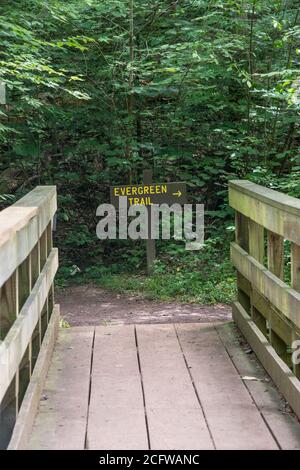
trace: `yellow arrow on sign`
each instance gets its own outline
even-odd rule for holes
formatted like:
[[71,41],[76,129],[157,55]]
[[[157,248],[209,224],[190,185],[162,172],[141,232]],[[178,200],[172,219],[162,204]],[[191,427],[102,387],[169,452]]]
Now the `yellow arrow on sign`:
[[180,190],[176,191],[178,192],[173,193],[174,196],[180,197],[182,194]]

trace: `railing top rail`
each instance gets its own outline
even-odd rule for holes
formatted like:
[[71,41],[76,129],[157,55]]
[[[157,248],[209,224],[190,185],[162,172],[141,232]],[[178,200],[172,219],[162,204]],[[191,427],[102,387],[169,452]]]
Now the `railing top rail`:
[[0,212],[0,287],[12,274],[17,267],[26,259],[46,228],[48,224],[52,219],[57,209],[56,194],[56,186],[38,186],[25,196],[14,204]]
[[56,186],[38,186],[29,193],[9,207],[0,212],[0,246],[4,244],[7,240],[11,239],[12,235],[23,228],[32,218],[40,213],[50,202],[56,194]]
[[273,190],[246,180],[231,180],[229,183],[229,188],[233,189],[258,200],[273,207],[277,208],[283,211],[288,212],[295,215],[300,217],[300,199],[290,196],[278,191]]

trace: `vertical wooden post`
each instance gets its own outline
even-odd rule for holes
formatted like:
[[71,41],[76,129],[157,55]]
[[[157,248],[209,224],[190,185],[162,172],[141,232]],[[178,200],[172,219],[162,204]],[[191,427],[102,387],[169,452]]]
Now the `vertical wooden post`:
[[19,309],[21,310],[30,293],[31,289],[31,260],[29,255],[18,268],[19,287],[18,291],[19,297]]
[[292,242],[291,243],[291,284],[292,288],[300,292],[300,246]]
[[282,280],[284,276],[284,242],[283,237],[272,232],[268,230],[268,247],[267,251],[268,257],[268,269],[276,276]]
[[40,273],[40,247],[39,242],[38,242],[33,249],[30,254],[31,274],[31,289],[32,289]]
[[[148,239],[146,240],[147,262],[147,271],[148,275],[151,275],[153,271],[153,266],[156,255],[155,240],[151,238],[151,206],[148,206]],[[152,184],[153,180],[153,174],[152,170],[148,169],[143,171],[143,183],[144,185],[148,185]]]
[[0,105],[5,105],[6,103],[6,84],[4,82],[0,81]]
[[[31,290],[36,282],[39,276],[40,272],[41,259],[40,248],[40,241],[38,241],[34,247],[30,254],[31,274]],[[36,328],[31,338],[29,345],[30,367],[30,375],[31,375],[35,364],[38,351],[36,333],[37,328]]]
[[[264,262],[264,227],[249,219],[249,254],[254,258],[260,263],[263,264]],[[261,330],[265,334],[267,334],[267,324],[266,320],[262,314],[255,308],[253,300],[253,287],[251,286],[250,302],[251,304],[250,310],[251,312],[251,316],[253,320]]]
[[[32,286],[31,260],[31,256],[29,255],[18,268],[18,283],[19,287],[18,291],[19,299],[19,310],[21,311],[22,308],[30,294]],[[30,348],[28,348],[19,366],[16,378],[16,393],[17,409],[19,409],[21,403],[26,389],[30,380],[31,374],[31,363]]]
[[264,227],[249,219],[249,254],[256,259],[259,263],[263,264],[264,260]]
[[[300,246],[292,242],[291,243],[291,284],[292,288],[299,292],[300,292]],[[293,364],[293,370],[295,374],[299,379],[300,377],[300,365],[298,364]],[[292,333],[292,341],[298,340],[300,339],[300,335],[298,335],[294,330]]]
[[[249,219],[238,211],[235,211],[235,235],[236,243],[243,249],[248,252],[249,248],[249,234],[248,225]],[[249,291],[245,292],[245,286],[243,289],[243,283],[244,283],[251,288],[250,284],[238,271],[237,276],[237,297],[239,302],[250,315],[250,302]]]
[[40,272],[41,272],[47,259],[47,227],[42,234],[39,241],[40,251]]
[[[283,279],[284,275],[284,241],[283,237],[275,233],[268,231],[267,238],[268,243],[267,247],[268,261],[268,268],[277,278]],[[269,321],[269,339],[270,343],[274,348],[279,356],[289,365],[291,358],[289,351],[288,353],[290,345],[287,346],[285,342],[273,331],[273,325],[274,321],[272,311],[270,308]]]
[[8,279],[2,287],[0,287],[0,340],[4,338],[17,317],[19,311],[18,280],[18,267],[9,279]]
[[[0,289],[0,340],[4,339],[19,314],[19,268],[17,268],[11,276]],[[10,425],[13,427],[18,414],[19,405],[18,401],[19,393],[19,368],[17,368],[13,383],[11,385],[7,391],[4,399],[0,406],[0,421],[5,414],[9,417]]]
[[[46,305],[47,311],[47,324],[49,323],[50,317],[53,309],[54,297],[53,299],[54,286],[52,285],[47,297],[47,307]],[[53,247],[52,230],[52,221],[50,221],[47,227],[47,255],[48,257]]]
[[248,223],[249,219],[245,216],[237,211],[235,213],[235,233],[236,243],[242,248],[246,251],[248,252],[249,248],[249,238]]

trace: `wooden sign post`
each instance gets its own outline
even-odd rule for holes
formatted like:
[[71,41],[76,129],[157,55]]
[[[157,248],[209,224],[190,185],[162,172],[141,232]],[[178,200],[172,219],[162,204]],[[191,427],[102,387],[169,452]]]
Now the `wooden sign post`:
[[[149,209],[148,207],[148,238],[146,241],[147,264],[147,271],[148,275],[152,275],[154,262],[156,255],[156,251],[155,240],[151,238],[151,205]],[[143,171],[143,184],[146,186],[150,186],[153,182],[153,173],[151,169],[148,169]]]
[[[179,204],[183,204],[187,203],[187,199],[186,182],[153,183],[153,171],[149,169],[143,171],[143,184],[135,185],[130,185],[114,186],[110,187],[110,197],[111,203],[119,210],[119,197],[127,197],[127,206],[142,205],[150,207],[153,204],[161,204],[165,203],[171,205],[175,203]],[[149,275],[153,272],[153,266],[156,253],[155,244],[155,240],[151,238],[151,208],[148,212],[148,239],[146,240],[147,258],[147,271]]]

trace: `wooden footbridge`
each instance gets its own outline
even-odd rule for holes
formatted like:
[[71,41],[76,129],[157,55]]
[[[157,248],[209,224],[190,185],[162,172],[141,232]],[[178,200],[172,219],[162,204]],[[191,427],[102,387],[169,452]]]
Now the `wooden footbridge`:
[[[54,279],[58,264],[58,254],[52,243],[52,222],[56,209],[56,187],[39,187],[0,214],[0,448],[6,449],[300,449],[300,370],[295,359],[300,338],[300,200],[246,181],[231,181],[229,191],[229,201],[236,214],[236,239],[231,248],[232,261],[237,270],[237,300],[233,305],[233,323],[204,323],[91,326],[59,329],[59,306],[54,303]],[[290,244],[291,259],[285,257],[284,246]]]

